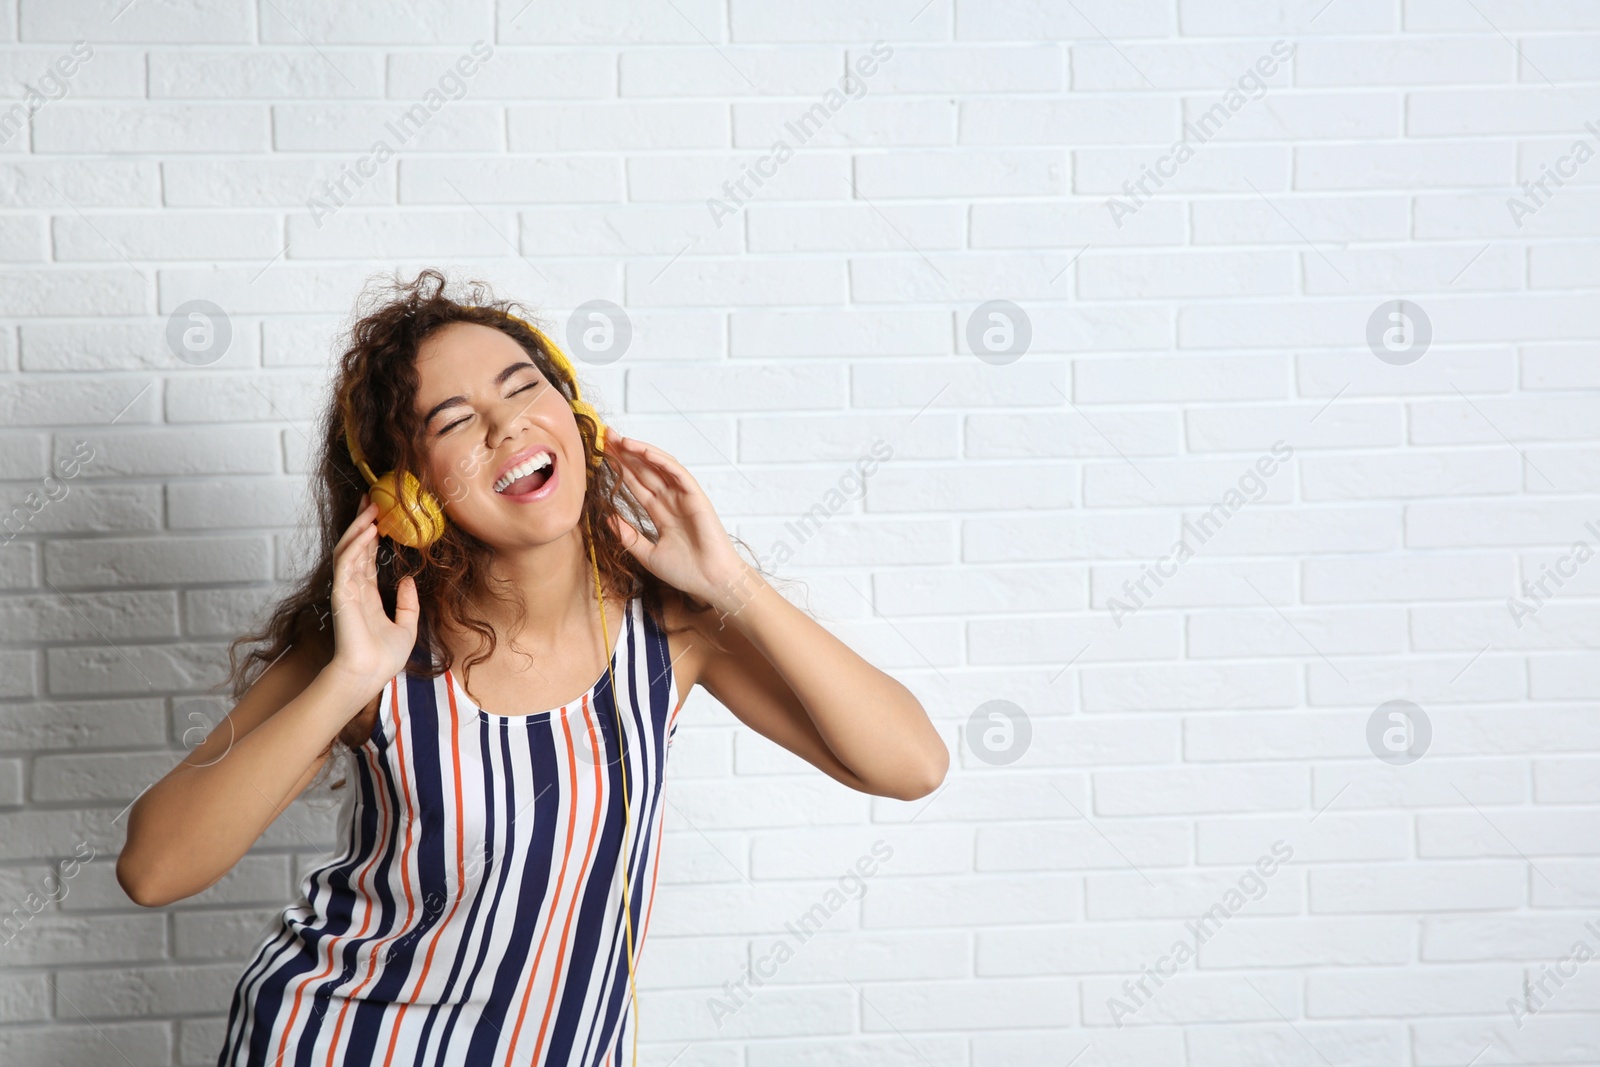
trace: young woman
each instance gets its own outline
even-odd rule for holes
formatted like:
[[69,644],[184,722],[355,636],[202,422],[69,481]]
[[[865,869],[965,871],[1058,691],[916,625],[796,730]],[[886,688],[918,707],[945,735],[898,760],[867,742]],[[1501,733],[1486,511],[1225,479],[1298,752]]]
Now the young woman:
[[636,1058],[638,1029],[632,977],[650,913],[663,826],[662,783],[679,707],[698,682],[747,725],[857,791],[909,800],[930,794],[944,778],[949,753],[917,700],[782,597],[736,551],[699,484],[674,457],[600,424],[558,347],[502,304],[458,303],[444,294],[444,276],[427,270],[355,324],[321,431],[318,490],[321,563],[275,610],[265,630],[235,644],[254,649],[234,670],[236,706],[196,749],[133,804],[117,878],[134,902],[158,908],[214,886],[328,763],[338,742],[350,789],[339,815],[340,853],[309,872],[235,986],[219,1065],[623,1064],[628,1007]]

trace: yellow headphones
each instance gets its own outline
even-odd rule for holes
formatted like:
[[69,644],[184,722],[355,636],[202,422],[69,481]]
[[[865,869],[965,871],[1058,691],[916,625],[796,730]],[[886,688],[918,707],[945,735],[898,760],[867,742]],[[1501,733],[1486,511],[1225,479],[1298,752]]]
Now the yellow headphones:
[[[394,470],[376,477],[360,446],[347,396],[341,400],[346,445],[353,461],[370,486],[369,495],[379,509],[377,524],[379,533],[411,548],[425,548],[443,536],[446,520],[439,500],[422,488],[419,480],[408,470],[400,479]],[[600,610],[607,667],[618,731],[625,824],[620,857],[624,908],[627,927],[627,967],[634,1022],[631,1062],[637,1067],[638,1005],[634,962],[636,939],[631,914],[631,883],[626,865],[631,823],[624,727],[619,695],[611,665],[612,653],[598,564],[585,510],[585,535]],[[607,428],[592,405],[582,399],[580,382],[569,358],[547,335],[527,321],[503,312],[505,317],[521,324],[540,339],[560,375],[570,386],[574,397],[569,403],[575,413],[589,416],[597,426],[595,452],[588,464],[597,469],[604,461],[602,454]]]

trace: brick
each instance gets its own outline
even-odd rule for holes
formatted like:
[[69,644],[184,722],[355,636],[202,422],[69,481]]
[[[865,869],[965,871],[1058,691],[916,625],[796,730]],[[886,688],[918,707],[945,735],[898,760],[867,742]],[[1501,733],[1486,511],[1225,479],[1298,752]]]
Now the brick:
[[1309,774],[1294,767],[1176,769],[1098,772],[1094,775],[1095,811],[1102,815],[1133,815],[1292,810],[1303,808],[1308,794]]
[[490,5],[480,2],[469,2],[449,11],[421,7],[407,7],[404,19],[380,11],[356,11],[346,17],[312,0],[287,0],[279,18],[261,25],[261,40],[273,44],[299,43],[308,35],[319,41],[333,44],[376,43],[459,46],[478,38],[491,38],[493,31],[493,15]]
[[35,119],[34,150],[45,153],[69,153],[86,143],[98,144],[106,151],[125,153],[179,153],[200,151],[202,144],[207,151],[262,152],[269,147],[272,132],[268,107],[224,104],[196,105],[170,103],[121,106],[98,105],[80,108],[67,103],[40,112]]
[[[727,62],[709,65],[691,51],[667,49],[636,49],[621,51],[617,66],[619,96],[626,97],[743,97],[753,95],[803,95],[835,81],[839,75],[839,50],[823,45],[797,45],[779,50],[762,47],[723,47],[721,51]],[[904,50],[896,48],[897,62]],[[872,86],[878,87],[877,75]],[[549,95],[548,90],[536,95]]]
[[47,579],[68,588],[80,586],[262,580],[268,577],[266,542],[260,538],[207,538],[56,541],[47,546],[45,570]]
[[1426,866],[1378,865],[1356,868],[1320,867],[1309,870],[1309,908],[1314,914],[1335,913],[1382,913],[1391,912],[1432,913],[1456,911],[1513,910],[1527,903],[1527,888],[1524,864],[1515,863],[1433,863]]
[[385,58],[375,53],[343,49],[327,49],[322,56],[277,51],[257,54],[198,48],[182,51],[152,49],[148,57],[151,98],[242,100],[300,97],[382,96]]

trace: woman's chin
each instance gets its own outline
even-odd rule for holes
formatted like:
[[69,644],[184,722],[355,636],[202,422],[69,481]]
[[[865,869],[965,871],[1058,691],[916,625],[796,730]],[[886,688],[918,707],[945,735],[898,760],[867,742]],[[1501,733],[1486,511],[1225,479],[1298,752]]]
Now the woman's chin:
[[539,547],[570,535],[580,526],[582,508],[576,504],[566,508],[552,501],[551,506],[532,508],[512,503],[498,507],[494,516],[475,517],[464,522],[455,519],[464,530],[497,552],[516,551]]

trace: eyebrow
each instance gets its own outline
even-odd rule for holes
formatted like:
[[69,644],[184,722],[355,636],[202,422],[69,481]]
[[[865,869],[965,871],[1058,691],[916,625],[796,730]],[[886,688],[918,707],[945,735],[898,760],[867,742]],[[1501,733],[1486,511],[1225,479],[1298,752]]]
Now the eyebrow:
[[[497,374],[492,383],[497,387],[501,386],[516,373],[523,368],[531,368],[538,370],[537,365],[530,361],[524,360],[510,364]],[[457,395],[448,398],[433,407],[426,415],[423,422],[424,426],[430,425],[434,418],[443,411],[453,406],[468,403],[468,397]]]

